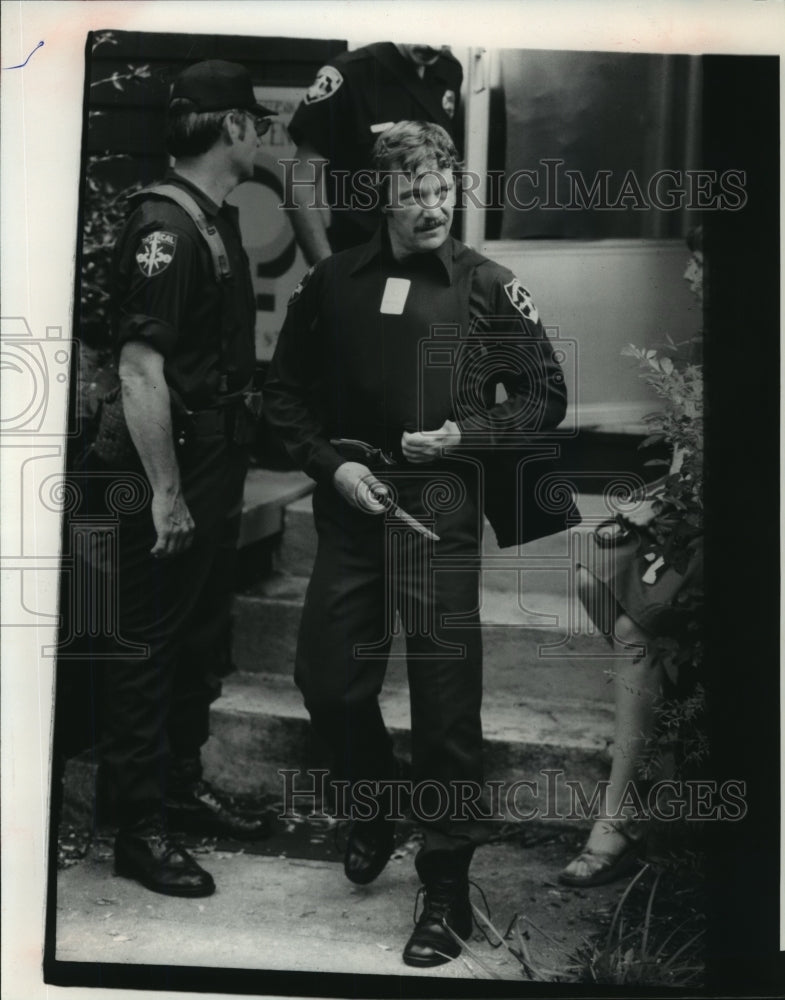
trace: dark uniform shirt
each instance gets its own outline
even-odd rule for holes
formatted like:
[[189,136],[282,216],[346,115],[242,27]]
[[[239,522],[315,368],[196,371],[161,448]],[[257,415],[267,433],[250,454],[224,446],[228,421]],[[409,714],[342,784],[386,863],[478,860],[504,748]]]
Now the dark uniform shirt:
[[147,342],[164,356],[166,380],[190,410],[211,406],[222,391],[234,392],[245,387],[252,380],[255,364],[255,301],[247,256],[242,246],[237,209],[229,204],[217,205],[203,192],[177,173],[171,171],[164,181],[180,187],[191,194],[209,222],[216,226],[224,242],[232,274],[225,289],[218,282],[209,248],[188,214],[173,201],[159,197],[145,197],[132,211],[115,249],[114,332],[117,353],[127,341],[138,339]]
[[[289,131],[296,144],[307,142],[329,161],[327,172],[329,205],[334,206],[329,235],[333,250],[345,249],[367,240],[378,224],[378,212],[339,207],[349,205],[352,188],[348,180],[358,171],[371,169],[371,150],[378,135],[393,123],[404,120],[430,121],[443,126],[454,139],[462,75],[460,63],[451,55],[442,53],[432,66],[425,67],[422,80],[418,75],[416,65],[401,55],[394,43],[380,42],[340,55],[329,65],[322,67],[289,125]],[[348,179],[343,182],[340,171]]]
[[[438,429],[447,418],[457,421],[466,445],[473,439],[484,448],[497,446],[508,432],[541,432],[556,427],[565,415],[566,401],[564,378],[530,296],[511,272],[450,237],[437,251],[412,255],[398,262],[393,258],[384,229],[366,244],[340,253],[316,264],[293,294],[265,388],[265,404],[269,420],[278,428],[297,463],[317,481],[330,481],[336,469],[344,460],[328,442],[333,437],[355,438],[392,452],[399,460],[402,431]],[[496,404],[496,384],[503,383],[508,399]]]

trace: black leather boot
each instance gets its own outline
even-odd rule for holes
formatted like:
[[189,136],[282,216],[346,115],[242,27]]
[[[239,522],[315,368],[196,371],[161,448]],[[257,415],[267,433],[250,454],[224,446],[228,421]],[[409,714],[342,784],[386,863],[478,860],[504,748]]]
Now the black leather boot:
[[460,945],[448,928],[464,941],[472,932],[473,918],[469,897],[468,867],[471,856],[460,852],[441,852],[416,859],[416,866],[424,884],[424,909],[403,951],[403,962],[409,966],[430,967],[442,964],[458,956],[462,950]]
[[424,893],[425,900],[424,909],[403,951],[403,962],[409,966],[429,967],[439,965],[457,957],[461,951],[461,947],[447,928],[451,928],[458,937],[465,941],[470,936],[472,929],[472,914],[469,898],[468,878],[456,879],[441,879],[426,886]]

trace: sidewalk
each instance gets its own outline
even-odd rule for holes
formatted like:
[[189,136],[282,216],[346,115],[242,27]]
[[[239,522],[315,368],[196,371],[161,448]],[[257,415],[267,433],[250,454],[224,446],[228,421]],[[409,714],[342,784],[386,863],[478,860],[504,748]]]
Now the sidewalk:
[[[142,964],[165,967],[183,966],[449,978],[525,980],[522,967],[504,947],[493,949],[476,929],[461,958],[428,971],[405,967],[400,954],[411,929],[418,881],[412,861],[419,843],[411,828],[381,876],[368,887],[354,886],[345,879],[331,829],[323,825],[277,822],[272,839],[255,845],[210,842],[190,848],[216,879],[217,891],[211,898],[191,900],[155,895],[129,879],[113,876],[111,838],[96,840],[85,858],[58,873],[57,961]],[[563,888],[556,882],[557,871],[571,858],[583,835],[564,828],[540,824],[505,828],[506,838],[478,849],[470,875],[485,893],[494,925],[504,933],[516,913],[522,916],[532,960],[556,973],[554,981],[570,981],[575,954],[597,925],[598,912],[614,907],[626,883],[587,890]],[[481,894],[473,888],[472,901],[483,911]]]

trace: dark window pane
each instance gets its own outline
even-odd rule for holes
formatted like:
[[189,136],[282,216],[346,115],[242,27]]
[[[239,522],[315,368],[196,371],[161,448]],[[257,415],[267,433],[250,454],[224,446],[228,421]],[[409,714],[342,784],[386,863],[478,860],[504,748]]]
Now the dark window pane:
[[689,57],[585,52],[500,51],[500,84],[491,95],[489,150],[489,169],[504,169],[503,183],[497,193],[497,208],[487,213],[486,237],[506,239],[535,238],[627,238],[680,236],[685,230],[685,205],[689,197],[690,179],[685,170],[695,165],[699,102],[697,62]]

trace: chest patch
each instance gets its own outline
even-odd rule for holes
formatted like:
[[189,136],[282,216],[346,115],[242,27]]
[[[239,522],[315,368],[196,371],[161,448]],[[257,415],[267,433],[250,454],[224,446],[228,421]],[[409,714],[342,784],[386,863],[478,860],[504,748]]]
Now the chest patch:
[[456,104],[456,96],[454,90],[449,89],[444,92],[442,99],[442,108],[451,119],[454,116]]
[[506,294],[514,308],[526,319],[535,324],[539,320],[538,312],[530,294],[526,288],[522,286],[518,280],[516,278],[503,286]]
[[380,313],[391,315],[402,315],[411,285],[410,279],[396,278],[392,277],[387,279],[380,308]]
[[320,68],[314,81],[306,93],[303,100],[306,106],[331,97],[341,86],[344,80],[341,74],[334,66],[326,65]]
[[144,276],[149,278],[157,276],[165,271],[174,259],[178,237],[174,234],[166,231],[155,231],[142,238],[135,255],[139,269]]

